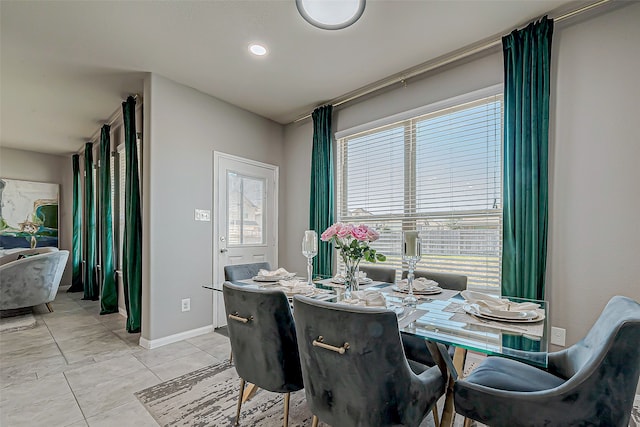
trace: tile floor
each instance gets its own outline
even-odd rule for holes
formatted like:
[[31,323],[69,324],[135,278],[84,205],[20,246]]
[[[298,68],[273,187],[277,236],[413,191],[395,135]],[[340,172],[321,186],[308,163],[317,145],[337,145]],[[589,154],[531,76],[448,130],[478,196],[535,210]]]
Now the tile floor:
[[29,426],[67,426],[71,427],[90,426],[154,426],[158,425],[134,396],[134,392],[228,358],[230,351],[229,339],[218,333],[211,333],[151,350],[144,349],[138,345],[139,334],[128,334],[125,330],[125,318],[119,314],[99,315],[99,301],[81,301],[82,293],[67,293],[65,289],[60,289],[53,305],[54,312],[49,314],[44,306],[37,307],[34,313],[38,323],[34,328],[0,334],[0,426],[7,427]]

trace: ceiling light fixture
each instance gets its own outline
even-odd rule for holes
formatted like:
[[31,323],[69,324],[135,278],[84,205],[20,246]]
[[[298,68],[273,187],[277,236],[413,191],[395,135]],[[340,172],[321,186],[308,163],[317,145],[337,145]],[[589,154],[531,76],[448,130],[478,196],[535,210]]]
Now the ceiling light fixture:
[[267,49],[263,45],[257,44],[250,44],[248,48],[251,53],[257,56],[263,56],[267,54]]
[[322,29],[335,30],[346,28],[356,22],[363,15],[366,0],[295,0],[299,12],[306,21],[315,26]]

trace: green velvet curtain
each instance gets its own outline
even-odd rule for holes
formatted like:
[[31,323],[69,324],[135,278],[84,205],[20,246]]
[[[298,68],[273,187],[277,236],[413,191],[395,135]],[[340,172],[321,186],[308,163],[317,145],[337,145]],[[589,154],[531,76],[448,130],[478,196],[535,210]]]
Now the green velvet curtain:
[[125,187],[125,224],[123,252],[123,268],[125,303],[128,315],[126,328],[128,332],[133,333],[140,332],[141,324],[141,305],[142,293],[141,278],[142,272],[141,268],[142,254],[142,231],[138,165],[138,158],[136,138],[135,107],[136,103],[134,98],[130,96],[122,105],[125,135],[126,172]]
[[111,152],[110,129],[110,125],[104,125],[101,130],[100,145],[100,204],[101,208],[100,217],[100,223],[102,258],[101,262],[103,277],[101,292],[101,309],[100,314],[118,313],[118,302],[114,263],[113,233],[111,179],[111,170],[110,166]]
[[551,47],[553,28],[553,21],[545,17],[538,22],[532,23],[524,29],[514,31],[502,39],[504,60],[504,192],[502,295],[538,299],[544,299],[547,246],[548,186],[548,139]]
[[84,290],[82,271],[82,194],[80,168],[80,156],[76,154],[72,156],[73,182],[72,235],[72,284],[67,292],[80,292]]
[[85,144],[85,151],[84,155],[85,161],[85,183],[84,194],[85,216],[85,243],[86,247],[85,258],[84,287],[84,294],[83,299],[88,300],[97,300],[99,297],[99,285],[95,277],[96,261],[96,231],[95,204],[93,182],[93,172],[94,168],[93,155],[93,143],[90,142]]
[[[310,203],[310,214],[309,229],[315,230],[319,235],[334,222],[334,185],[333,162],[332,105],[327,105],[316,109],[312,114],[314,129],[311,168]],[[318,253],[315,259],[313,271],[315,275],[331,275],[333,268],[333,256],[331,243],[319,241]]]

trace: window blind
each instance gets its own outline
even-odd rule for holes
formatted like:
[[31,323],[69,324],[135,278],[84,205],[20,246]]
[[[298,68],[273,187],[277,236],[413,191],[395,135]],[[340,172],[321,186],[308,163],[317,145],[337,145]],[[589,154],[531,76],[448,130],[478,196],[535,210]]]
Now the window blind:
[[394,123],[343,137],[338,140],[337,197],[337,216],[339,221],[351,223],[364,223],[380,231],[380,239],[371,246],[388,256],[385,266],[394,266],[399,272],[403,268],[400,249],[403,230],[419,230],[422,247],[422,257],[417,269],[466,274],[470,288],[500,292],[502,211],[502,94],[490,95]]

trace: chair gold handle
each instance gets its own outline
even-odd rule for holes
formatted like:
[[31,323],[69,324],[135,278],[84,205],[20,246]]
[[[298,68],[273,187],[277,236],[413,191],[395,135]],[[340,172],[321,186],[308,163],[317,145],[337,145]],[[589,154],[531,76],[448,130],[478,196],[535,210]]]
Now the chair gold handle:
[[235,320],[243,323],[247,323],[252,320],[253,320],[253,316],[246,318],[239,316],[238,315],[237,311],[236,313],[230,314],[228,315],[229,319]]
[[319,336],[317,340],[313,340],[312,345],[318,347],[319,347],[336,352],[343,355],[350,346],[348,342],[346,342],[340,347],[333,346],[325,343],[323,342],[324,340],[323,336]]

